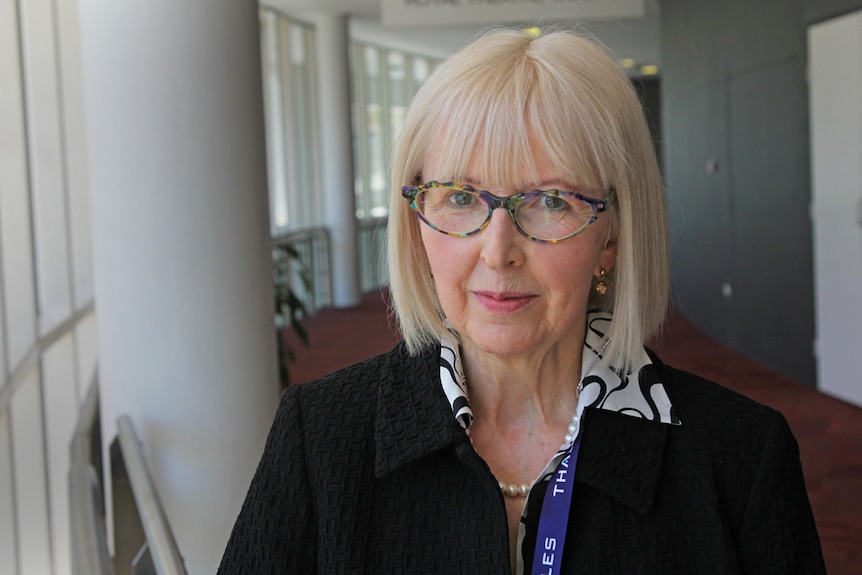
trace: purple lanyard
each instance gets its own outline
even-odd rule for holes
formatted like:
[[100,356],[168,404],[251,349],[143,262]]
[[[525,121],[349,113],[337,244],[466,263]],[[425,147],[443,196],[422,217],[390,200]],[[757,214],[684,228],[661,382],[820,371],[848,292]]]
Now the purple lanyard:
[[564,457],[557,467],[549,482],[541,511],[531,573],[533,575],[559,575],[561,571],[562,559],[574,483],[575,472],[580,443],[580,436],[571,448],[570,453]]

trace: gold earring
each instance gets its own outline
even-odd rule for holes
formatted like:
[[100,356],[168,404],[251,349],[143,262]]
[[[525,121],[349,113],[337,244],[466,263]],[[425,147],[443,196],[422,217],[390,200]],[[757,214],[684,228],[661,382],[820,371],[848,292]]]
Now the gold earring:
[[606,271],[603,269],[601,269],[599,278],[595,287],[595,291],[599,294],[603,296],[607,294],[609,287],[608,282],[605,277]]

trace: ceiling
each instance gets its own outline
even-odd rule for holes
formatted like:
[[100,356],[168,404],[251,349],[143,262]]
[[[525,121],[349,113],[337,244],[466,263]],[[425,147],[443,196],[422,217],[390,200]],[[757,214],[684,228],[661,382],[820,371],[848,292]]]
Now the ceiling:
[[[314,13],[333,12],[349,14],[351,35],[358,40],[384,45],[430,56],[447,57],[466,44],[480,32],[494,27],[494,24],[450,26],[429,28],[428,26],[394,27],[384,26],[381,20],[380,0],[260,0],[262,4],[278,9],[288,15],[301,19]],[[646,64],[661,66],[660,25],[659,0],[645,0],[645,14],[643,18],[631,19],[609,19],[585,21],[575,26],[554,24],[558,27],[575,28],[597,39],[606,46],[620,59],[631,59],[639,65]],[[537,19],[547,23],[547,17],[537,13]]]

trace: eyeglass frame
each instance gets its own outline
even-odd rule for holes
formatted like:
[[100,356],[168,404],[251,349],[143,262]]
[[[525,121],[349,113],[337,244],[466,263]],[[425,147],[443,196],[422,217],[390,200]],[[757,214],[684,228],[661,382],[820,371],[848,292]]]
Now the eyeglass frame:
[[[468,184],[461,184],[454,182],[440,182],[432,180],[423,184],[402,186],[402,197],[410,201],[410,206],[415,212],[420,220],[434,230],[452,237],[466,237],[477,234],[486,228],[492,219],[494,210],[501,207],[506,209],[515,227],[519,232],[530,240],[542,243],[556,243],[577,236],[598,220],[598,215],[608,210],[616,201],[616,190],[612,185],[607,189],[605,197],[600,199],[585,196],[579,192],[555,189],[543,190],[536,189],[526,192],[521,192],[505,197],[498,196],[488,191],[477,189]],[[575,232],[562,238],[552,239],[546,239],[535,237],[524,230],[517,221],[515,211],[522,202],[548,192],[553,192],[565,197],[571,197],[586,203],[592,208],[593,214],[585,224]],[[488,214],[484,222],[477,229],[467,232],[451,232],[440,229],[425,218],[416,203],[416,199],[419,194],[429,189],[447,187],[478,194],[485,202],[488,207]]]

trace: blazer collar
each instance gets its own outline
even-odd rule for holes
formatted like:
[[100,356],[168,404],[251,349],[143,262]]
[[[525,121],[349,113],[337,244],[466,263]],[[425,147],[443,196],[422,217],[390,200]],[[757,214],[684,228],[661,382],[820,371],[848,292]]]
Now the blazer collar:
[[427,351],[418,356],[411,356],[402,341],[388,355],[388,373],[382,374],[378,392],[375,426],[376,453],[375,472],[379,478],[400,467],[461,441],[468,441],[465,432],[457,423],[440,385],[439,368],[439,348]]
[[[375,474],[379,478],[423,457],[457,444],[469,441],[463,428],[453,416],[452,407],[440,386],[440,349],[432,349],[418,356],[410,356],[402,342],[388,355],[388,372],[380,376],[375,424],[376,455]],[[589,406],[584,411],[582,444],[577,465],[577,479],[605,493],[641,513],[648,513],[652,507],[660,480],[666,443],[670,426],[662,423]]]

